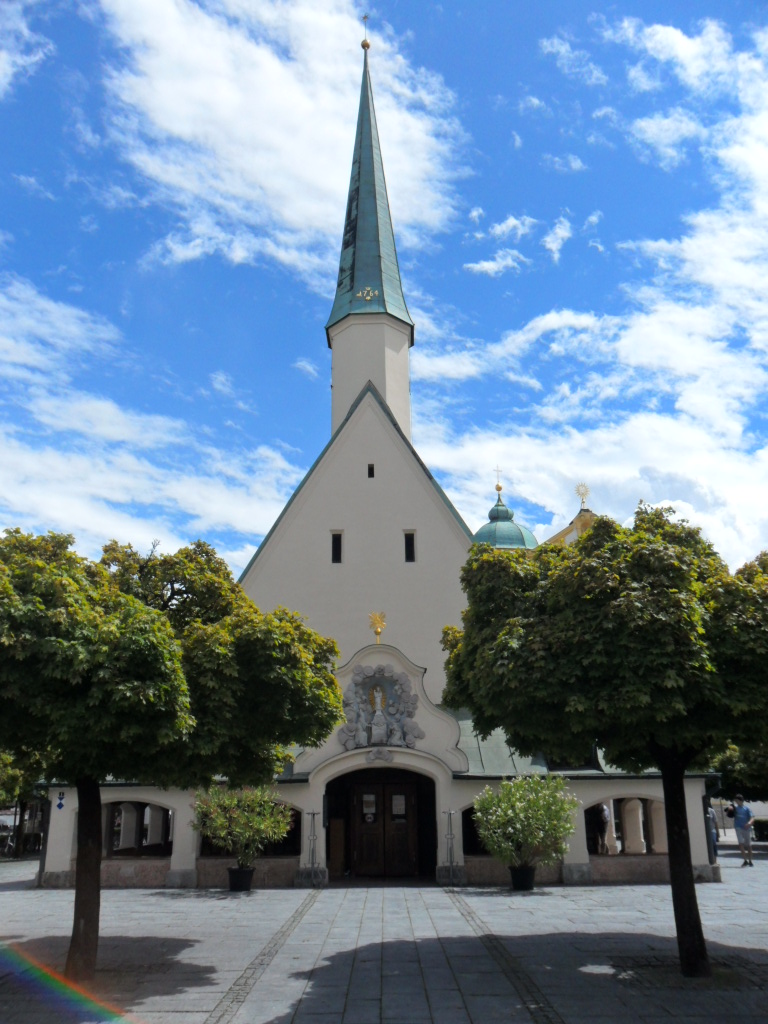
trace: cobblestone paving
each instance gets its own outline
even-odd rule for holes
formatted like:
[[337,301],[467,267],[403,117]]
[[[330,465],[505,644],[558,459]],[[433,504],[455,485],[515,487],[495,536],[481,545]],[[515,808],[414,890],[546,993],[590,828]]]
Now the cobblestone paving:
[[754,870],[741,870],[733,849],[721,855],[723,884],[697,887],[714,973],[712,980],[684,980],[678,972],[670,895],[668,886],[541,888],[526,894],[494,889],[447,890],[436,887],[367,887],[266,891],[231,895],[222,891],[114,890],[103,892],[99,971],[88,995],[61,991],[34,962],[56,971],[63,966],[71,923],[73,893],[32,889],[33,862],[0,863],[0,1024],[99,1024],[124,1018],[142,1024],[490,1024],[501,1021],[540,1024],[606,1024],[610,1022],[748,1024],[768,1021],[768,856],[759,853]]

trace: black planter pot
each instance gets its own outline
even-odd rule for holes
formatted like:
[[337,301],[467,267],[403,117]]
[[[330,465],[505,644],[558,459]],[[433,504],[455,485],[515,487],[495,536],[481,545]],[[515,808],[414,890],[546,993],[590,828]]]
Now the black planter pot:
[[509,869],[511,877],[512,889],[516,891],[529,891],[534,888],[535,866],[528,866],[514,867],[510,866]]
[[228,867],[229,879],[229,890],[232,892],[247,892],[251,890],[254,868]]

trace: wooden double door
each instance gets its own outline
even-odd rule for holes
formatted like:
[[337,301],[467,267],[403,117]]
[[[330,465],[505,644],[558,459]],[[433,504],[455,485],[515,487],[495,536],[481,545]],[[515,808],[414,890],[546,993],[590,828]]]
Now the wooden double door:
[[417,829],[418,797],[417,786],[412,782],[355,782],[351,788],[350,825],[352,874],[359,877],[403,877],[416,875],[418,871]]

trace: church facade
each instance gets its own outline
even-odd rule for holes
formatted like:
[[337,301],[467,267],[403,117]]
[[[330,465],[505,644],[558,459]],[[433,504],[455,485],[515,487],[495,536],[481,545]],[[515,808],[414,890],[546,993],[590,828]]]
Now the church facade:
[[[335,638],[341,653],[337,675],[344,697],[344,720],[320,748],[300,750],[277,786],[279,797],[296,811],[292,842],[263,860],[256,873],[256,884],[321,884],[347,878],[425,878],[452,884],[504,882],[509,876],[479,849],[471,814],[473,798],[487,785],[517,773],[560,771],[581,803],[565,862],[542,877],[570,884],[610,881],[661,881],[668,877],[661,779],[651,772],[635,777],[610,770],[599,762],[569,769],[518,756],[498,733],[481,742],[466,715],[449,713],[440,707],[444,678],[441,630],[460,621],[464,602],[458,576],[474,538],[503,548],[534,547],[537,542],[501,500],[501,487],[487,524],[474,536],[412,446],[409,356],[415,334],[402,289],[371,88],[366,44],[357,128],[336,295],[325,331],[332,356],[332,422],[330,439],[240,577],[244,590],[261,609],[282,605],[299,611],[317,632]],[[104,788],[105,840],[104,885],[223,885],[225,861],[201,856],[199,836],[192,829],[194,793],[114,784]],[[77,793],[63,789],[53,804],[41,884],[72,884]],[[704,779],[693,775],[685,782],[694,869],[702,881],[719,877],[708,855],[703,813]],[[584,508],[550,543],[570,543],[588,528],[595,516]],[[603,804],[609,807],[608,850],[621,856],[598,856],[593,826]]]

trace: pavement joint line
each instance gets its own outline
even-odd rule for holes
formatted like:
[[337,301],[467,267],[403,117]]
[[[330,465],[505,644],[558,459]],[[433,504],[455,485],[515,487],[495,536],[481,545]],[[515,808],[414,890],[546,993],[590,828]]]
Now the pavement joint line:
[[454,890],[446,888],[445,891],[509,982],[517,993],[534,1024],[566,1024],[565,1020],[557,1011],[537,985],[508,952],[499,938],[488,931],[480,918],[462,896]]
[[320,890],[313,890],[305,898],[294,913],[259,952],[234,982],[205,1019],[204,1024],[229,1024],[264,973],[303,918],[312,909],[320,895]]

